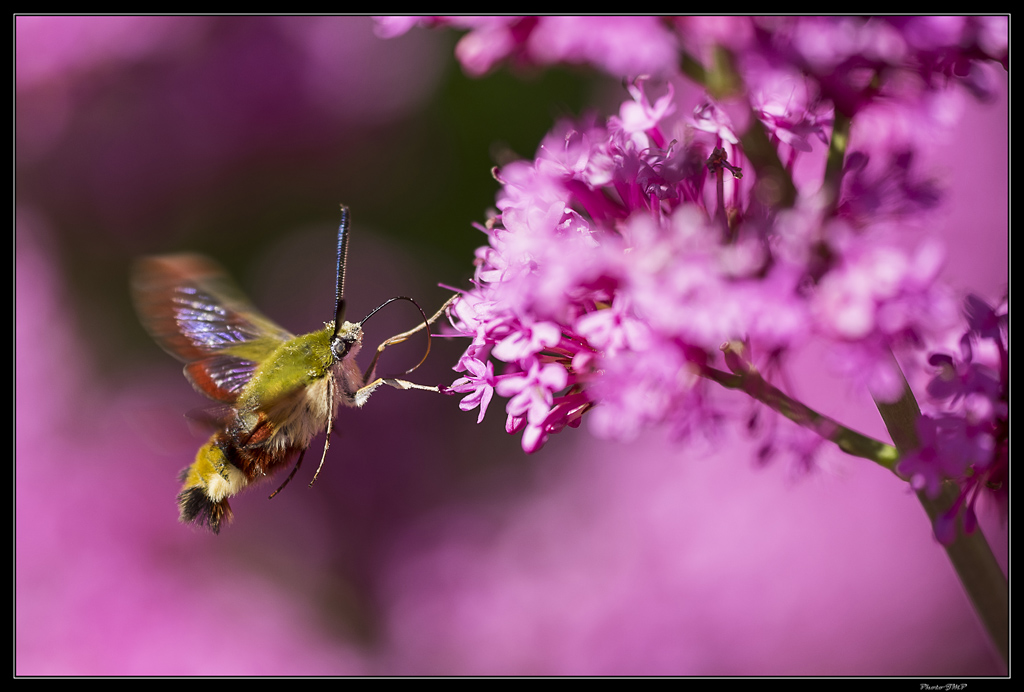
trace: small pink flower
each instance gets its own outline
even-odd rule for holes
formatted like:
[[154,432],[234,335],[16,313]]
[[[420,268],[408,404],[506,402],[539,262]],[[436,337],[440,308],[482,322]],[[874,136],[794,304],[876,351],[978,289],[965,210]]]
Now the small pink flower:
[[496,384],[495,389],[502,396],[510,398],[506,409],[510,416],[525,417],[532,425],[540,425],[549,413],[554,399],[554,393],[565,388],[568,383],[568,374],[563,366],[553,363],[541,364],[538,359],[532,358],[527,372],[513,374],[502,376]]
[[457,379],[449,388],[445,388],[444,393],[467,393],[460,403],[460,410],[467,411],[479,406],[478,425],[483,419],[487,408],[493,396],[496,380],[493,369],[493,363],[489,362],[484,363],[474,358],[463,358],[460,362],[460,366],[468,372],[468,376]]

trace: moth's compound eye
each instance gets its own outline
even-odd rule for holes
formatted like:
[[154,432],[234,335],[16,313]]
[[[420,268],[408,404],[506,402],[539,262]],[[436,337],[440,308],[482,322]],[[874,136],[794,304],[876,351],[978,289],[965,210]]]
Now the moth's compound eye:
[[357,338],[339,336],[333,339],[331,345],[332,351],[336,359],[340,360],[344,358],[352,348],[353,344],[357,342]]

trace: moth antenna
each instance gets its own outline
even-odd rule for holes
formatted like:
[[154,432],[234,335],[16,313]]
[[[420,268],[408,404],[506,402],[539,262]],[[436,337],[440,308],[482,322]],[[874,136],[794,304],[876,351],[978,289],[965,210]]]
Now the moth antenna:
[[315,483],[325,460],[333,427],[334,377],[327,377],[327,398],[329,415],[328,420],[324,448],[320,462],[312,480],[309,485],[311,487]]
[[306,450],[304,448],[300,453],[300,454],[296,463],[291,472],[285,480],[267,499],[273,499],[279,492],[285,488],[295,475],[301,464]]
[[347,206],[341,205],[341,217],[338,230],[338,241],[336,294],[335,329],[332,340],[337,337],[344,322],[346,304],[344,297],[345,274],[347,259],[349,239],[349,210]]

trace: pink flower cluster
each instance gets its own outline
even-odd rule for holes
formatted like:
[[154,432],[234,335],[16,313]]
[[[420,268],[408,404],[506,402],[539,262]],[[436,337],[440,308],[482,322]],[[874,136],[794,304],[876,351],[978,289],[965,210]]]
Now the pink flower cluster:
[[[485,410],[495,391],[508,399],[508,431],[524,430],[523,449],[535,452],[550,434],[578,424],[588,410],[598,434],[629,439],[651,424],[667,424],[681,433],[716,413],[707,407],[701,372],[725,340],[742,339],[766,353],[778,354],[815,333],[839,342],[859,364],[855,371],[869,385],[892,394],[896,380],[886,349],[925,333],[947,305],[934,283],[942,255],[930,245],[909,253],[886,241],[886,235],[840,217],[825,220],[819,198],[808,194],[793,209],[769,210],[752,198],[740,150],[728,136],[727,120],[709,100],[684,115],[680,113],[670,84],[658,98],[649,98],[645,82],[636,82],[618,115],[601,122],[563,123],[543,141],[534,162],[515,162],[495,172],[503,187],[498,200],[499,214],[483,228],[490,243],[477,251],[475,289],[464,294],[454,308],[456,329],[474,339],[456,368],[466,372],[450,389],[466,395],[461,407]],[[828,246],[831,260],[823,271],[819,260],[822,245]],[[496,375],[491,358],[509,364],[505,372]],[[723,125],[712,129],[706,124],[717,118]]]
[[[552,434],[587,418],[598,435],[627,439],[656,424],[681,434],[728,416],[715,406],[705,376],[721,362],[721,344],[742,342],[757,366],[783,374],[789,350],[813,338],[827,340],[847,378],[888,402],[899,398],[905,382],[891,355],[915,347],[956,321],[955,303],[937,279],[945,257],[941,247],[920,237],[942,202],[941,188],[920,171],[920,151],[958,116],[964,94],[987,100],[995,90],[994,71],[1008,66],[1008,24],[1005,17],[817,18],[500,17],[381,21],[379,32],[394,35],[416,24],[446,24],[470,29],[456,50],[466,71],[478,76],[506,59],[519,64],[585,63],[629,80],[629,96],[615,116],[560,123],[545,139],[533,160],[513,163],[494,172],[501,185],[496,214],[483,228],[489,243],[477,251],[474,286],[454,304],[453,325],[473,341],[455,369],[465,373],[448,390],[463,395],[463,410],[479,407],[481,420],[495,392],[507,399],[508,432],[523,431],[523,449],[533,453]],[[921,434],[927,448],[901,469],[929,488],[942,477],[963,477],[965,468],[983,469],[976,447],[951,469],[935,455],[951,434],[949,419],[924,419]],[[693,98],[686,76],[707,90]]]
[[469,30],[456,46],[456,55],[469,75],[481,76],[506,60],[518,65],[548,66],[561,63],[589,65],[614,76],[629,79],[641,74],[668,77],[678,73],[684,52],[709,65],[715,46],[725,47],[740,58],[744,71],[768,64],[790,66],[815,78],[826,97],[836,103],[839,110],[851,114],[875,96],[909,88],[932,87],[955,78],[979,97],[990,97],[996,86],[986,62],[995,61],[1008,69],[1008,16],[827,17],[583,17],[561,16],[531,17],[386,17],[377,19],[377,32],[384,37],[398,36],[415,26],[446,26]]

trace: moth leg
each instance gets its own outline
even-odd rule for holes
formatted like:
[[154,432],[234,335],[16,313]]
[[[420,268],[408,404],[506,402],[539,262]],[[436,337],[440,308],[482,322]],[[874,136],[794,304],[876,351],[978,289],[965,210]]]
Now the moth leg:
[[418,390],[429,391],[435,393],[440,393],[438,386],[427,386],[414,383],[404,380],[393,378],[383,378],[382,383],[400,390]]
[[298,470],[301,465],[306,450],[304,448],[300,453],[300,454],[296,463],[291,472],[285,480],[267,499],[271,499],[287,486]]
[[375,390],[381,385],[387,385],[400,390],[417,390],[428,391],[434,393],[440,393],[438,386],[426,386],[395,378],[377,378],[377,379],[361,388],[356,391],[353,396],[354,405],[360,407],[364,404]]
[[[309,485],[311,487],[315,482],[323,465],[329,445],[331,435],[333,428],[333,415],[329,413],[325,438],[325,443],[321,459],[317,469]],[[328,411],[333,413],[332,403],[334,399],[334,377],[327,377],[327,397]]]
[[446,310],[460,294],[454,294],[441,306],[435,314],[425,321],[420,323],[415,327],[407,331],[389,338],[378,347],[378,352],[382,351],[386,346],[403,342],[409,337],[437,321]]
[[[412,329],[389,338],[379,345],[369,367],[364,375],[364,381],[373,379],[377,362],[384,349],[391,345],[402,343],[410,337],[423,329],[428,327],[440,318],[459,295],[455,294],[450,297],[430,318],[425,320]],[[429,355],[430,348],[429,333],[428,335],[428,343],[426,352],[420,362],[404,374],[410,373],[419,367]]]

